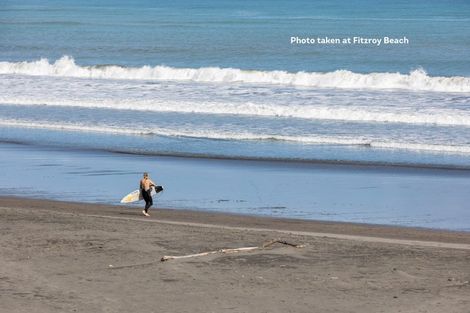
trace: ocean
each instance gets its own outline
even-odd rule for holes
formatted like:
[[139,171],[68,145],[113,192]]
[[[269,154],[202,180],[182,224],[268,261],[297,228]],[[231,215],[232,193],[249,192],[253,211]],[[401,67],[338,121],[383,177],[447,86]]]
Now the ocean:
[[[214,1],[12,1],[0,2],[0,142],[85,150],[129,153],[134,155],[269,160],[294,162],[400,166],[470,170],[470,1],[338,1]],[[397,43],[385,44],[384,37],[396,39]]]
[[[122,1],[3,1],[0,11],[0,140],[76,146],[140,153],[234,157],[371,162],[469,167],[470,143],[470,4],[466,1],[362,1],[347,4],[342,1],[138,1],[130,3]],[[291,45],[292,36],[306,38],[384,38],[408,38],[409,45]],[[77,132],[86,133],[90,139],[76,140]]]

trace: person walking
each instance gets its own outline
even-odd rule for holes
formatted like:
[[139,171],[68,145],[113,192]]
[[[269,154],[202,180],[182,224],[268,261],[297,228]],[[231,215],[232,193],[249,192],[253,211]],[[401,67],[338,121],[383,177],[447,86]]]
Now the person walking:
[[140,191],[144,200],[145,200],[145,207],[143,211],[142,212],[146,217],[150,216],[148,212],[148,209],[153,205],[153,201],[151,193],[152,189],[156,185],[149,177],[148,173],[146,171],[143,175],[143,177],[140,181]]

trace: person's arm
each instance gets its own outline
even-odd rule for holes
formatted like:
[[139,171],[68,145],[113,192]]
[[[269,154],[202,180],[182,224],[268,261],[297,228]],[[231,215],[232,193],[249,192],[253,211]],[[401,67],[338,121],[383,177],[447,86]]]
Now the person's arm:
[[153,182],[153,181],[149,179],[150,185],[150,187],[155,186],[157,185]]

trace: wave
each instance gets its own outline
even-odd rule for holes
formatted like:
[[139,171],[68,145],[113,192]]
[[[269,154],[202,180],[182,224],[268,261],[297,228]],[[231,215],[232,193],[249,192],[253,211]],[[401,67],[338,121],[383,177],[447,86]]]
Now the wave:
[[247,70],[232,68],[206,67],[200,68],[176,68],[165,66],[158,66],[126,67],[114,65],[82,66],[76,64],[73,58],[65,56],[51,63],[45,58],[36,61],[10,62],[0,62],[0,74],[13,74],[70,77],[101,79],[113,79],[166,80],[204,82],[235,83],[271,84],[293,86],[328,88],[379,89],[401,89],[419,91],[454,92],[470,92],[470,77],[453,76],[449,77],[437,77],[430,76],[422,69],[413,70],[409,74],[393,73],[372,73],[366,74],[356,73],[346,70],[339,70],[331,72],[302,72],[292,73],[284,71],[269,71]]
[[53,124],[47,120],[43,122],[22,120],[13,120],[5,119],[0,121],[0,126],[5,127],[11,127],[41,129],[65,131],[78,132],[88,132],[134,136],[156,136],[179,137],[215,140],[246,141],[275,141],[314,145],[326,145],[347,146],[365,148],[392,149],[436,152],[441,153],[470,154],[470,146],[454,145],[430,144],[412,143],[408,142],[376,141],[354,137],[338,137],[313,135],[309,136],[291,136],[272,134],[257,134],[246,132],[232,132],[209,129],[205,130],[195,130],[156,128],[147,129],[143,130],[112,126],[94,126],[78,124],[64,123]]
[[37,121],[23,120],[4,119],[0,121],[0,126],[13,127],[42,129],[66,131],[76,131],[102,133],[138,136],[156,136],[179,137],[218,140],[263,140],[296,142],[308,144],[326,144],[349,145],[367,145],[368,142],[360,140],[343,139],[339,138],[335,139],[331,139],[325,137],[290,136],[278,135],[256,134],[245,132],[230,132],[210,129],[206,130],[196,130],[174,129],[153,127],[142,129],[134,129],[112,126],[94,126],[81,124],[63,123],[52,123],[49,121],[39,122]]
[[187,113],[253,116],[291,118],[317,120],[380,123],[392,123],[447,126],[461,126],[470,127],[470,115],[466,112],[442,108],[434,111],[420,112],[406,110],[398,111],[390,111],[361,107],[306,105],[282,105],[246,102],[240,103],[201,102],[183,101],[168,101],[155,99],[147,100],[121,99],[104,99],[100,100],[90,99],[60,99],[33,98],[18,96],[0,96],[0,103],[7,105],[42,105],[62,107],[75,107],[141,111]]

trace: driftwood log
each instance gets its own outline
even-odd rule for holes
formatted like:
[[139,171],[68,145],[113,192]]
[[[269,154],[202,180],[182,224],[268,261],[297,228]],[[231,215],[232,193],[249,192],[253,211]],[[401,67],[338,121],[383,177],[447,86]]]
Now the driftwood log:
[[305,245],[296,244],[281,240],[275,239],[277,240],[272,240],[267,242],[260,246],[233,248],[221,249],[210,251],[193,254],[178,256],[163,256],[160,261],[162,262],[174,259],[182,259],[196,257],[205,256],[213,254],[222,253],[226,254],[233,253],[250,251],[264,249],[277,243],[286,245],[291,246],[297,248],[301,248]]

